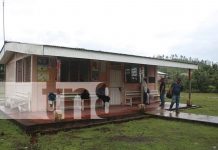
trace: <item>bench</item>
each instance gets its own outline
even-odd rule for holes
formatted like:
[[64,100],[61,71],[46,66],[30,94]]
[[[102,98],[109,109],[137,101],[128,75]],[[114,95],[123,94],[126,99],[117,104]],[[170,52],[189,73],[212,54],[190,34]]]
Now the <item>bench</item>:
[[135,99],[140,98],[141,101],[141,92],[142,91],[125,91],[125,104],[128,105],[132,106],[133,104],[133,99]]
[[[91,100],[98,100],[98,98],[96,94],[90,94],[90,98],[88,99],[81,99],[80,93],[61,93],[57,95],[59,96],[58,97],[57,99],[60,103],[63,102],[73,102],[72,105],[66,106],[64,106],[64,109],[71,109],[75,108],[83,110],[86,108],[96,108],[94,107],[98,106],[97,102],[94,104],[91,103]],[[103,101],[101,101],[100,106],[103,106]],[[90,105],[86,106],[85,103],[90,103]]]
[[[65,103],[61,105],[64,106],[64,109],[71,109],[76,107],[83,110],[84,109],[83,106],[83,102],[84,104],[83,100],[81,100],[79,93],[75,93],[74,92],[70,93],[60,93],[57,97],[57,101],[61,103],[63,102]],[[69,105],[67,106],[65,105],[66,102],[73,102],[72,105],[67,104]]]
[[19,112],[28,111],[30,111],[30,94],[28,93],[16,92],[15,95],[14,95],[11,97],[7,98],[5,102],[5,106],[7,106],[12,109],[17,108],[18,108]]
[[5,103],[7,99],[6,97],[2,97],[1,95],[0,100],[0,106],[5,104]]
[[[104,105],[103,101],[99,99],[97,95],[95,94],[90,94],[90,99],[82,99],[83,111],[85,107],[86,108],[90,108],[103,107]],[[92,100],[96,100],[96,103],[92,104]],[[90,103],[88,105],[85,103]]]
[[[73,105],[67,106],[65,106],[65,109],[79,108],[79,109],[83,110],[88,107],[89,108],[93,108],[99,103],[97,102],[94,104],[92,104],[92,101],[98,100],[98,98],[96,94],[96,88],[101,84],[103,84],[103,82],[74,82],[66,83],[60,82],[56,84],[56,88],[58,89],[62,89],[62,92],[59,94],[58,94],[60,97],[60,101],[69,102],[73,102]],[[81,99],[80,97],[81,91],[78,91],[78,89],[85,89],[89,92],[90,96],[90,99]],[[72,92],[64,92],[64,89],[71,89]],[[100,106],[103,106],[103,102],[101,100]],[[91,104],[87,106],[85,104],[89,102]],[[76,106],[74,108],[74,102]]]
[[160,95],[158,91],[159,90],[150,90],[149,97],[150,95],[151,99],[155,100],[156,99],[160,97]]

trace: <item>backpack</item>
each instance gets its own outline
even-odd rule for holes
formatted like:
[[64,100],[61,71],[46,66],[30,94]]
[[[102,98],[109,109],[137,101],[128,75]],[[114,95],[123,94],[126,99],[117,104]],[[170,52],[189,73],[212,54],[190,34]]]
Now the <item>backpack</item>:
[[53,101],[57,100],[56,99],[56,95],[54,93],[50,92],[48,95],[48,100]]
[[166,96],[168,98],[172,98],[172,95],[171,90],[168,90]]
[[86,90],[84,90],[81,94],[81,99],[89,99],[90,97],[89,92]]

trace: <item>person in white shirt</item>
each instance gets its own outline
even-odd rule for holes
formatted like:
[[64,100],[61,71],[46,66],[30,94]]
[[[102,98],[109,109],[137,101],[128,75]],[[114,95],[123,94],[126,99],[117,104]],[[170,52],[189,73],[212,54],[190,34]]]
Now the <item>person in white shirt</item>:
[[147,81],[146,83],[147,79],[145,77],[143,80],[143,103],[145,104],[149,104],[148,97],[148,90]]

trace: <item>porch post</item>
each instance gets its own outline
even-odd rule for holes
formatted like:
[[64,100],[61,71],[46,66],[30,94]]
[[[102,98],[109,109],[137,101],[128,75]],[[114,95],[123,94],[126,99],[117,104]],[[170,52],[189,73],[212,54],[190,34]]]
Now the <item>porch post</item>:
[[57,69],[56,82],[60,82],[61,70],[61,60],[57,59],[56,60],[57,65],[56,68],[57,66],[56,70]]
[[143,105],[143,97],[144,91],[143,87],[144,81],[144,67],[145,66],[141,65],[140,70],[141,75],[140,73],[141,80],[140,78],[141,82],[141,102]]
[[192,105],[191,100],[191,69],[188,70],[189,84],[189,94],[187,102],[187,106],[191,106]]

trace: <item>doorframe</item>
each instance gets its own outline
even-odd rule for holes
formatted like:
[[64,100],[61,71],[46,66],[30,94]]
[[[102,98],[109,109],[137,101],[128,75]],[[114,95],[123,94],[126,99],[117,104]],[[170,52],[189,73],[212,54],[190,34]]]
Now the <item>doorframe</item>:
[[[107,74],[108,87],[110,88],[111,86],[110,78],[110,74],[111,70],[120,70],[121,72],[121,87],[120,96],[121,100],[120,101],[120,105],[124,104],[124,93],[125,89],[124,78],[124,64],[119,62],[108,62],[107,65],[107,71],[108,69]],[[120,69],[113,69],[112,67],[112,63],[116,63],[120,64]],[[112,91],[109,91],[109,94],[111,94],[110,92]]]

